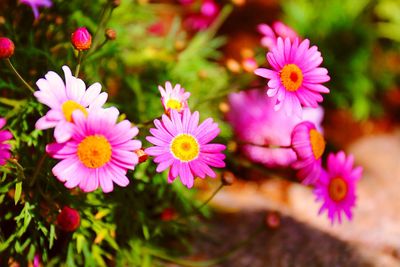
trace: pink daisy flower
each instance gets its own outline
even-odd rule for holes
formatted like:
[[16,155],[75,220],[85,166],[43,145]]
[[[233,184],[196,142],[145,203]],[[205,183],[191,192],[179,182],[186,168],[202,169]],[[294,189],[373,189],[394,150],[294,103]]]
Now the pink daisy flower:
[[323,171],[319,181],[316,183],[314,193],[316,196],[316,201],[322,201],[323,203],[319,211],[320,215],[324,210],[328,210],[328,216],[332,224],[333,224],[336,219],[340,224],[342,211],[350,221],[352,218],[352,214],[351,210],[355,205],[356,197],[355,192],[356,188],[356,184],[361,177],[362,173],[362,167],[353,168],[354,157],[351,155],[347,157],[342,150],[335,155],[331,153],[328,157],[327,162],[327,171]]
[[284,40],[279,37],[277,41],[277,47],[267,54],[267,58],[273,70],[261,68],[255,70],[255,74],[263,77],[269,79],[267,94],[270,98],[276,96],[275,110],[283,108],[288,115],[294,114],[299,116],[301,113],[301,106],[310,107],[317,107],[319,102],[323,100],[321,93],[329,93],[329,89],[321,84],[330,80],[327,69],[318,67],[322,63],[323,59],[316,46],[309,47],[309,41],[307,38],[299,44],[298,38],[292,43],[288,37]]
[[38,19],[39,15],[39,7],[46,7],[48,8],[52,6],[52,1],[50,0],[20,0],[20,3],[27,5],[28,5],[31,7],[34,14],[35,19]]
[[[250,144],[244,144],[240,147],[245,156],[255,162],[260,163],[268,167],[286,167],[291,165],[297,158],[296,154],[293,149],[288,148],[291,144],[291,133],[296,124],[306,119],[312,121],[319,126],[323,118],[323,111],[321,107],[317,108],[306,108],[303,113],[303,118],[292,116],[287,116],[283,110],[275,111],[274,109],[275,99],[269,97],[261,90],[247,90],[237,93],[233,93],[228,96],[228,101],[230,108],[226,116],[227,120],[232,127],[237,139],[242,142]],[[282,146],[287,148],[280,148]]]
[[296,38],[299,38],[298,34],[291,28],[280,21],[277,21],[272,24],[272,27],[266,24],[259,24],[257,27],[258,31],[263,35],[261,42],[262,45],[270,50],[274,49],[277,45],[277,38],[279,37],[284,38],[282,39],[289,38],[293,43]]
[[80,79],[73,76],[70,69],[66,66],[62,66],[65,76],[65,84],[59,75],[52,71],[48,72],[44,78],[39,79],[36,83],[40,90],[35,92],[34,95],[38,100],[40,102],[51,108],[46,115],[39,119],[36,123],[36,129],[46,129],[55,127],[54,136],[57,142],[62,143],[66,141],[71,137],[71,133],[73,126],[71,122],[73,121],[72,116],[73,111],[78,110],[82,111],[87,116],[89,111],[102,107],[106,101],[108,96],[106,92],[100,93],[101,87],[100,83],[95,83],[86,89],[85,83]]
[[162,116],[162,120],[154,120],[155,128],[150,129],[151,136],[145,137],[149,142],[155,145],[146,149],[145,152],[151,156],[155,156],[154,162],[158,164],[156,171],[161,172],[170,167],[168,178],[168,182],[172,182],[179,175],[182,183],[189,188],[193,187],[195,177],[205,178],[205,176],[216,177],[215,173],[209,166],[220,168],[225,167],[224,160],[226,156],[220,152],[226,148],[221,144],[209,144],[220,132],[217,124],[210,117],[198,126],[199,120],[199,114],[196,110],[192,115],[189,109],[184,109],[182,116],[175,110],[171,110],[171,118],[165,115]]
[[318,131],[313,123],[308,121],[304,121],[296,125],[292,132],[292,139],[291,143],[293,148],[297,155],[297,161],[293,165],[294,169],[299,169],[298,176],[302,179],[302,183],[307,185],[312,184],[316,182],[320,176],[322,165],[321,167],[322,162],[321,158],[324,152],[325,148],[325,141],[323,135]]
[[184,87],[183,89],[180,84],[176,84],[173,88],[169,81],[168,80],[165,84],[165,90],[162,86],[158,86],[158,88],[161,94],[161,100],[164,107],[166,113],[169,114],[172,109],[177,110],[175,111],[181,112],[188,107],[187,99],[189,98],[190,94],[189,92],[185,92],[185,91]]
[[70,140],[64,143],[55,143],[47,145],[46,150],[52,157],[61,160],[52,170],[53,174],[69,188],[78,186],[85,192],[93,191],[100,186],[104,192],[111,192],[113,189],[113,182],[122,187],[129,185],[129,181],[126,175],[128,169],[133,170],[138,162],[138,156],[134,151],[141,148],[141,141],[131,139],[138,134],[138,127],[132,127],[130,122],[126,120],[116,123],[119,113],[116,108],[109,108],[107,109],[99,109],[94,112],[90,112],[86,118],[83,112],[79,111],[74,111],[72,115],[74,122],[72,126],[73,133]]
[[[11,156],[10,149],[11,149],[11,145],[6,142],[9,141],[13,137],[10,131],[6,130],[0,130],[0,165],[4,165]],[[6,123],[6,119],[2,118],[0,118],[0,129],[3,128]]]

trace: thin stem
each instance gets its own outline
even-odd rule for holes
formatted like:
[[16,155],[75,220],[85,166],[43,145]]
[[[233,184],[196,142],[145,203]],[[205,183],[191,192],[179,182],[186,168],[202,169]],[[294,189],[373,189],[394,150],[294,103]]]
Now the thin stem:
[[221,184],[219,186],[212,194],[205,202],[195,209],[195,211],[199,211],[211,201],[219,191],[223,188],[224,185],[221,181]]
[[31,187],[34,185],[37,178],[42,168],[44,162],[47,156],[47,155],[48,154],[44,153],[41,158],[40,158],[37,166],[35,171],[29,184],[30,188]]
[[22,77],[15,68],[11,62],[10,59],[6,59],[5,61],[7,65],[17,77],[32,93],[36,91],[22,78]]
[[78,63],[76,67],[75,73],[75,77],[78,77],[80,70],[82,60],[83,54],[83,53],[84,52],[80,51],[78,53]]
[[19,164],[17,160],[13,158],[12,158],[8,160],[10,161],[9,162],[15,165],[16,169],[17,169],[17,173],[19,180],[20,181],[21,181],[26,179],[24,173],[24,168],[23,166]]
[[7,98],[0,97],[0,103],[6,105],[13,107],[17,107],[22,105],[25,101],[26,100],[15,100]]

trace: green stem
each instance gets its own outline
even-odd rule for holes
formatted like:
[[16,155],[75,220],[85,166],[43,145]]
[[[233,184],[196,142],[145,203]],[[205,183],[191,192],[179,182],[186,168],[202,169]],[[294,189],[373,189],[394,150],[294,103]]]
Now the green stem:
[[18,107],[22,105],[25,101],[26,100],[15,100],[7,98],[0,97],[0,103],[6,105],[13,107]]
[[32,93],[36,91],[22,78],[22,77],[15,68],[11,62],[10,59],[6,59],[5,61],[7,65],[17,77]]
[[78,63],[76,67],[75,73],[75,77],[78,77],[80,70],[82,60],[83,54],[83,53],[84,52],[80,51],[78,53]]
[[222,182],[219,186],[212,194],[205,202],[195,209],[195,211],[199,211],[211,201],[219,191],[223,188],[224,184]]
[[44,162],[47,156],[47,155],[48,154],[44,153],[41,158],[40,158],[34,173],[30,182],[29,185],[31,188],[34,185],[37,178],[42,168]]
[[17,170],[17,175],[19,179],[17,180],[21,181],[26,179],[24,174],[24,170],[23,166],[19,164],[17,160],[13,158],[9,159],[9,162],[13,164],[13,166],[14,164]]
[[107,2],[105,5],[101,14],[100,22],[93,37],[93,41],[92,46],[88,52],[88,55],[91,54],[104,44],[103,44],[99,46],[97,45],[99,42],[99,34],[100,32],[104,32],[105,26],[106,28],[107,23],[111,16],[112,12],[114,8],[112,6],[111,1],[107,1]]

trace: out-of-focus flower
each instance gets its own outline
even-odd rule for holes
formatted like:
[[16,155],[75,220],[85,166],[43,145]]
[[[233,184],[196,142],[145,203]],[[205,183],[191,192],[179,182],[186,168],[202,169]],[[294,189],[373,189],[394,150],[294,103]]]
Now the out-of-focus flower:
[[13,42],[8,38],[4,37],[0,37],[0,59],[4,59],[9,58],[14,54],[15,47]]
[[88,50],[90,48],[92,41],[92,37],[88,30],[84,27],[80,27],[73,32],[71,36],[71,42],[75,48],[76,49],[80,51]]
[[250,58],[245,58],[242,60],[242,64],[243,68],[245,71],[253,73],[256,68],[257,70],[258,65],[256,61],[253,57],[248,57]]
[[102,107],[106,101],[108,96],[105,92],[101,93],[101,87],[100,83],[95,83],[86,89],[85,83],[80,79],[73,76],[70,69],[66,66],[62,66],[65,76],[65,84],[59,75],[52,71],[48,72],[44,78],[39,79],[36,83],[40,90],[35,92],[34,95],[38,100],[40,102],[51,108],[46,114],[36,122],[36,129],[46,129],[55,127],[54,136],[57,142],[61,143],[66,141],[71,137],[72,123],[72,113],[76,110],[80,110],[86,115],[92,110]]
[[323,203],[319,211],[319,215],[326,209],[328,213],[328,217],[333,225],[336,219],[340,224],[342,220],[341,214],[344,213],[350,221],[352,218],[352,213],[351,209],[355,206],[356,196],[355,192],[356,190],[356,184],[361,177],[362,173],[362,167],[353,168],[354,159],[352,155],[346,156],[344,152],[340,151],[336,155],[332,153],[328,155],[327,164],[327,171],[323,171],[318,182],[316,183],[314,193],[316,197],[316,201],[322,201]]
[[78,186],[85,192],[95,191],[100,185],[103,192],[111,192],[113,189],[113,182],[120,186],[124,187],[128,185],[129,181],[126,175],[128,169],[133,170],[138,162],[138,157],[135,151],[141,148],[141,141],[131,139],[138,134],[138,127],[132,127],[130,122],[127,119],[117,123],[119,112],[115,107],[105,109],[99,109],[94,112],[89,112],[87,119],[84,113],[78,110],[73,112],[72,136],[69,141],[61,144],[57,143],[47,145],[46,150],[52,157],[61,160],[52,170],[53,174],[68,188],[72,188]]
[[173,88],[171,83],[168,80],[165,84],[165,90],[162,86],[158,86],[159,92],[160,90],[162,104],[164,108],[166,113],[169,114],[171,110],[175,110],[179,112],[181,112],[188,107],[187,99],[191,96],[189,92],[185,92],[185,90],[180,84],[176,84]]
[[226,156],[220,152],[226,148],[221,144],[209,144],[220,132],[218,125],[210,117],[198,126],[199,118],[199,114],[196,110],[192,115],[189,109],[185,109],[182,115],[175,110],[171,110],[171,118],[165,115],[162,116],[162,120],[154,120],[155,128],[150,129],[151,136],[145,138],[155,146],[146,149],[145,152],[151,156],[155,156],[154,162],[158,164],[156,171],[161,172],[170,167],[168,178],[168,182],[172,182],[179,175],[182,183],[189,188],[193,187],[195,177],[205,178],[206,176],[215,177],[215,173],[209,166],[220,168],[225,167],[224,160]]
[[52,1],[50,0],[20,0],[21,5],[22,4],[29,5],[32,9],[35,19],[38,19],[39,15],[39,7],[44,7],[48,8],[52,6]]
[[80,216],[79,212],[75,209],[71,208],[67,206],[64,206],[60,213],[58,214],[57,219],[57,224],[60,228],[62,230],[68,232],[73,232],[79,227],[80,223]]
[[322,162],[321,158],[324,152],[325,148],[325,141],[323,135],[317,130],[315,125],[307,120],[296,125],[292,132],[292,147],[296,153],[298,159],[293,165],[294,169],[299,169],[298,176],[302,179],[302,183],[307,185],[312,184],[316,182],[320,176],[321,171],[322,167]]
[[116,39],[117,38],[117,34],[115,30],[110,28],[109,28],[105,30],[105,38],[106,36],[107,40],[111,40],[111,41]]
[[169,221],[174,220],[177,216],[176,210],[173,208],[165,208],[162,212],[160,216],[162,221],[168,222]]
[[[184,22],[187,27],[193,30],[198,31],[206,29],[212,24],[219,14],[220,8],[217,3],[213,0],[201,0],[201,2],[199,10],[193,11],[187,15]],[[193,9],[195,5],[192,1],[181,1],[185,6],[189,6]]]
[[236,136],[239,142],[243,142],[241,149],[246,156],[253,161],[269,167],[287,167],[297,160],[296,153],[289,147],[291,144],[291,134],[294,126],[303,120],[312,120],[317,126],[321,124],[323,116],[323,111],[321,107],[315,108],[305,108],[303,114],[303,119],[293,116],[287,116],[283,110],[274,111],[275,98],[269,98],[263,90],[248,90],[237,93],[233,93],[228,96],[229,104],[230,108],[227,114],[227,120],[231,125]]
[[319,102],[323,101],[322,93],[329,93],[329,89],[321,84],[330,80],[327,69],[319,67],[323,60],[321,54],[316,46],[309,47],[310,44],[307,38],[299,44],[297,38],[292,44],[289,38],[284,39],[278,38],[277,43],[277,47],[267,54],[267,58],[269,63],[273,69],[268,69],[260,68],[255,70],[255,74],[265,78],[269,79],[267,94],[270,97],[275,97],[275,110],[284,109],[288,115],[293,115],[301,116],[302,106],[307,107],[317,107]]
[[[6,130],[0,130],[0,166],[5,164],[10,157],[11,157],[10,148],[11,150],[11,145],[7,143],[13,137],[10,131]],[[6,119],[0,117],[0,129],[3,128],[6,123]]]
[[291,28],[280,21],[277,21],[272,24],[272,27],[266,24],[259,24],[257,27],[258,30],[263,36],[261,40],[261,44],[265,47],[271,50],[275,48],[277,44],[277,38],[279,37],[284,38],[282,39],[289,38],[293,43],[296,38],[299,38],[298,34]]
[[157,36],[163,36],[165,34],[165,30],[164,25],[162,22],[156,22],[147,27],[147,31],[151,34]]

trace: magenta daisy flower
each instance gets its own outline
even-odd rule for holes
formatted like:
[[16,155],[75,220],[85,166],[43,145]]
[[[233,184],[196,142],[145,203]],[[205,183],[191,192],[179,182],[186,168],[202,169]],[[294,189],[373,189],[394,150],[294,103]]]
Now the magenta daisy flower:
[[196,110],[192,115],[189,109],[184,109],[182,116],[175,110],[171,110],[171,118],[165,115],[162,116],[162,120],[154,120],[155,128],[150,129],[151,136],[145,137],[149,142],[155,145],[146,149],[145,152],[151,156],[155,156],[154,162],[158,164],[156,171],[161,172],[170,167],[168,178],[168,182],[172,182],[179,175],[182,183],[189,188],[193,187],[195,177],[205,178],[205,176],[216,177],[215,173],[209,166],[220,168],[225,167],[224,160],[226,156],[220,152],[226,148],[221,144],[209,144],[220,132],[217,124],[210,117],[198,126],[199,114]]
[[188,107],[187,101],[188,97],[189,99],[190,93],[185,91],[184,87],[183,89],[180,84],[176,84],[173,88],[171,83],[168,80],[165,84],[165,89],[161,86],[158,87],[159,90],[161,94],[161,100],[164,107],[166,113],[169,114],[172,109],[176,110],[179,112],[181,112]]
[[37,19],[39,16],[39,7],[46,7],[48,8],[52,6],[52,1],[50,0],[20,0],[20,3],[27,5],[28,5],[31,7],[34,14],[35,19]]
[[305,121],[296,125],[292,132],[291,139],[292,139],[291,144],[293,148],[297,155],[297,161],[293,165],[294,168],[299,170],[298,176],[302,179],[302,183],[307,185],[312,184],[317,181],[320,176],[321,170],[321,166],[322,162],[321,157],[323,155],[325,148],[325,141],[323,135],[318,131],[313,123],[309,121]]
[[329,154],[327,162],[327,171],[323,171],[319,181],[316,183],[314,193],[316,196],[316,201],[322,201],[323,203],[319,211],[320,215],[324,210],[328,210],[328,216],[332,224],[333,224],[336,219],[341,224],[341,213],[343,212],[350,221],[352,218],[352,214],[351,210],[355,205],[356,197],[355,193],[356,185],[362,174],[362,167],[353,168],[354,159],[352,155],[347,157],[342,150],[335,155],[333,153]]
[[46,105],[51,108],[46,115],[39,119],[36,123],[36,128],[41,130],[55,127],[54,136],[57,142],[61,143],[66,141],[71,137],[72,123],[72,115],[73,111],[78,110],[82,111],[87,116],[88,112],[94,109],[99,108],[106,102],[108,96],[106,92],[100,93],[101,87],[100,83],[95,83],[86,89],[85,83],[80,79],[73,76],[70,69],[66,66],[62,66],[65,76],[65,84],[59,75],[52,71],[48,72],[44,78],[39,79],[36,83],[40,90],[35,92],[34,94],[38,101]]
[[[0,165],[4,165],[11,156],[10,149],[11,149],[11,145],[7,143],[12,137],[12,135],[10,131],[6,130],[0,130]],[[2,118],[0,118],[0,129],[3,128],[6,123],[6,119]]]
[[267,94],[270,98],[276,96],[275,110],[283,108],[289,116],[290,114],[301,115],[301,106],[310,107],[317,107],[319,102],[323,100],[321,93],[329,93],[329,89],[321,84],[330,80],[327,69],[318,67],[322,63],[323,59],[316,46],[309,47],[309,40],[306,39],[300,43],[297,39],[292,43],[288,37],[284,40],[279,37],[277,41],[277,47],[267,54],[267,60],[274,70],[261,68],[255,70],[255,74],[263,77],[269,79]]
[[138,162],[138,156],[134,151],[141,148],[141,141],[131,139],[138,134],[138,128],[132,127],[130,122],[126,120],[116,123],[119,113],[116,108],[109,108],[107,109],[99,109],[94,112],[90,112],[86,118],[83,112],[79,111],[74,111],[72,115],[74,122],[72,125],[72,135],[70,140],[64,143],[54,143],[47,146],[46,151],[54,158],[62,160],[52,169],[53,174],[69,188],[78,186],[85,192],[93,191],[100,186],[104,192],[111,192],[113,189],[113,182],[120,186],[127,186],[129,181],[126,175],[128,169],[133,170]]

